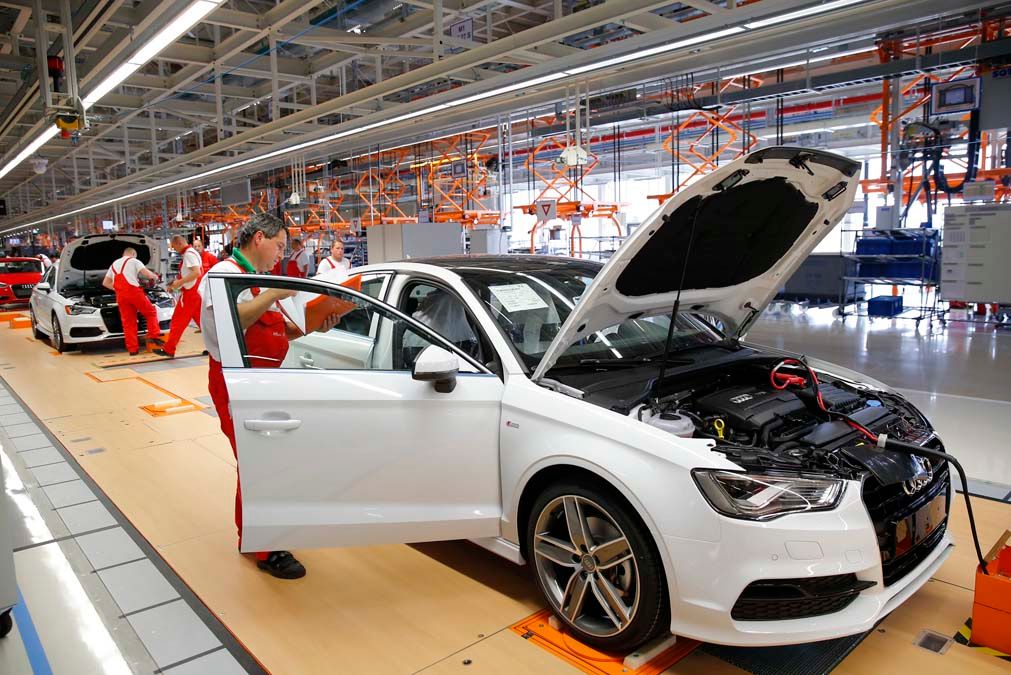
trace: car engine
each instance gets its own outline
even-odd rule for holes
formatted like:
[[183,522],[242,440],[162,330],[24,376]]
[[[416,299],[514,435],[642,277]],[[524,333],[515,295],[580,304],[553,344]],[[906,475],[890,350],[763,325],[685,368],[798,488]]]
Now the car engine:
[[691,420],[677,435],[716,440],[714,449],[747,469],[823,472],[854,479],[867,472],[872,450],[859,427],[910,443],[924,444],[934,437],[929,425],[919,412],[899,396],[868,389],[825,374],[816,374],[794,359],[749,359],[716,373],[708,372],[676,378],[678,392],[655,399],[646,399],[629,410],[629,414],[653,426],[670,430],[680,420]]

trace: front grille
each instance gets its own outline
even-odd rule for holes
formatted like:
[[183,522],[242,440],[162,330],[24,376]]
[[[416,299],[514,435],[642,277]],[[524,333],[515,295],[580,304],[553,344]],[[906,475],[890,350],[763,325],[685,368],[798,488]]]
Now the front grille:
[[11,288],[15,297],[21,299],[26,299],[30,297],[34,288],[34,284],[13,284]]
[[[109,333],[117,334],[123,332],[121,319],[117,305],[112,307],[104,307],[100,309],[101,316]],[[146,320],[142,315],[138,315],[138,332],[147,331]],[[170,323],[170,322],[161,322],[160,325]]]
[[97,327],[71,327],[68,335],[73,338],[84,338],[97,337],[102,335],[102,329]]
[[897,523],[925,506],[936,496],[944,494],[946,514],[950,509],[950,484],[948,462],[931,460],[934,476],[927,486],[911,496],[905,493],[902,484],[882,485],[874,476],[867,476],[863,486],[863,500],[874,525],[882,561],[884,585],[889,586],[903,578],[924,560],[939,543],[946,529],[947,519],[935,528],[928,537],[900,555],[896,555],[895,531]]
[[739,597],[732,610],[732,619],[746,621],[770,621],[809,618],[839,612],[853,602],[862,590],[874,586],[874,581],[859,581],[854,573],[810,578],[762,580],[750,583]]

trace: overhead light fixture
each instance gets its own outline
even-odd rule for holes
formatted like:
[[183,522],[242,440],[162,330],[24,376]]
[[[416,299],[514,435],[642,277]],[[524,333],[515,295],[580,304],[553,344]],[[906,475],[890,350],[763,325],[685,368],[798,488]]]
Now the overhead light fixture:
[[59,129],[54,125],[50,125],[34,140],[30,143],[9,162],[0,169],[0,178],[4,177],[12,170],[36,152],[47,142],[59,133]]
[[[225,0],[195,0],[149,40],[135,53],[92,89],[82,100],[83,107],[87,110],[141,67],[219,6]],[[55,125],[47,128],[34,141],[0,169],[0,179],[44,145],[60,131]]]
[[[533,87],[568,77],[579,75],[717,40],[744,32],[748,29],[756,29],[822,13],[867,1],[863,0],[835,0],[823,4],[699,35],[559,72],[549,74],[466,97],[332,134],[260,155],[244,159],[196,174],[149,187],[30,223],[34,225],[72,216],[88,211],[210,177],[222,173],[345,138],[356,136],[375,129],[388,126],[443,110]],[[221,3],[210,0],[196,0],[184,13],[194,10],[190,16],[194,22],[199,21]],[[110,76],[109,80],[119,73],[119,80],[108,86],[102,96],[125,79],[140,66],[128,62]],[[189,27],[180,28],[174,21],[157,35],[168,34],[170,29],[178,32],[162,46],[167,45]],[[827,55],[816,58],[823,59],[836,57]],[[105,80],[95,91],[106,86]],[[126,73],[127,66],[133,68]]]
[[752,30],[812,16],[830,11],[857,4],[867,1],[868,0],[832,0],[834,1],[808,7],[798,10],[750,22],[744,24],[745,27]]

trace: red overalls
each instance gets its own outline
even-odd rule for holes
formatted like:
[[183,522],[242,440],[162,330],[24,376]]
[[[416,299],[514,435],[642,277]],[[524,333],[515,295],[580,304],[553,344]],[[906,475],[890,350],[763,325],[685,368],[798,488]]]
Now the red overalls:
[[205,249],[201,254],[202,268],[202,274],[206,274],[212,266],[218,262],[218,258]]
[[141,287],[132,285],[123,274],[123,270],[130,259],[126,259],[117,272],[114,263],[111,268],[114,275],[114,289],[123,329],[125,342],[128,352],[133,353],[139,350],[137,313],[143,313],[147,326],[147,339],[156,339],[160,337],[161,333],[156,310]]
[[298,268],[297,259],[302,253],[302,249],[298,252],[293,254],[291,258],[288,260],[287,267],[287,271],[286,275],[290,277],[304,278],[305,274]]
[[[289,347],[284,316],[277,310],[269,310],[245,331],[245,346],[250,366],[256,368],[278,368],[286,355]],[[233,422],[229,406],[228,392],[223,376],[221,363],[212,357],[209,361],[209,373],[208,388],[218,416],[221,429],[228,439],[237,462],[237,452]],[[238,465],[235,504],[235,522],[238,530],[240,550],[242,531],[242,510],[241,483],[238,479]],[[266,560],[270,552],[256,552],[256,560]],[[257,295],[259,289],[254,289],[253,294]],[[241,273],[242,268],[236,265]]]
[[[192,289],[183,288],[178,302],[174,310],[169,331],[169,336],[162,350],[174,356],[178,344],[186,328],[192,319],[200,327],[200,321],[201,299],[198,291],[200,279],[203,275],[202,271]],[[182,253],[185,260],[185,253],[193,247],[187,246]]]

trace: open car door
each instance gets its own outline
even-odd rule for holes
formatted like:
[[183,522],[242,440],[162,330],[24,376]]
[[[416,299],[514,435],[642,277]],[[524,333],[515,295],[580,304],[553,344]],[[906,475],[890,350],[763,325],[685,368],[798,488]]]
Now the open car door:
[[[235,274],[208,278],[217,334],[236,437],[243,503],[243,550],[252,551],[492,537],[500,535],[499,426],[503,383],[498,377],[431,330],[368,295],[323,281]],[[345,320],[377,327],[348,341],[343,319],[333,330],[291,340],[288,351],[298,354],[306,349],[299,341],[312,340],[318,353],[320,342],[333,332],[332,353],[352,348],[349,358],[331,358],[327,368],[285,358],[275,367],[250,367],[249,351],[234,308],[255,288],[301,291],[330,296],[354,304]]]

